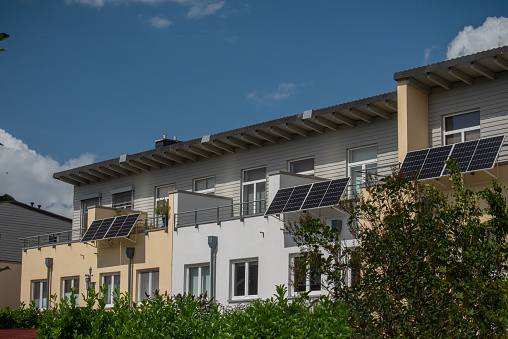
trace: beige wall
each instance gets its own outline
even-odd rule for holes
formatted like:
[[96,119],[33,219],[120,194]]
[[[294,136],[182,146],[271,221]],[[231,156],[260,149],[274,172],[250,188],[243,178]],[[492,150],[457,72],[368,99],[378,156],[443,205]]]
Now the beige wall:
[[20,301],[20,296],[21,274],[22,267],[21,263],[4,262],[0,262],[0,268],[7,266],[11,269],[0,272],[0,308],[10,307],[13,308],[18,308]]
[[415,150],[429,148],[428,123],[428,95],[425,93],[409,85],[405,79],[400,79],[397,84],[398,116],[398,161],[402,162],[407,152]]
[[128,260],[126,256],[126,247],[135,247],[135,254],[133,260],[133,293],[132,298],[134,302],[138,301],[138,271],[148,269],[159,269],[159,289],[162,294],[166,293],[171,294],[172,244],[172,231],[156,230],[138,233],[130,235],[132,242],[122,238],[100,241],[97,247],[84,243],[75,243],[30,249],[23,253],[23,259],[21,293],[21,300],[26,303],[30,303],[31,280],[46,280],[47,271],[44,258],[53,257],[53,264],[52,277],[50,282],[51,294],[57,294],[58,301],[62,293],[62,278],[69,277],[79,277],[80,306],[84,306],[81,294],[86,292],[85,287],[85,275],[92,266],[92,282],[96,282],[96,288],[100,287],[102,274],[120,272],[120,290],[125,293],[128,289]]

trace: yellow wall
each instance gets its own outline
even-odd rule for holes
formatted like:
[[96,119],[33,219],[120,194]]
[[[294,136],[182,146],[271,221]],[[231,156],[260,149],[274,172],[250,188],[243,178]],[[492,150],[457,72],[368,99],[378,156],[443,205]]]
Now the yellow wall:
[[159,269],[159,289],[162,294],[166,293],[171,294],[172,246],[172,231],[166,232],[162,230],[151,231],[132,234],[130,238],[133,242],[120,238],[97,242],[97,247],[92,246],[93,242],[87,243],[74,243],[30,249],[23,253],[23,259],[21,293],[21,300],[26,303],[30,303],[31,280],[46,280],[47,270],[45,264],[45,258],[49,257],[53,258],[53,264],[52,277],[50,282],[51,294],[57,294],[59,301],[62,291],[62,278],[79,276],[80,306],[85,306],[80,294],[85,293],[85,275],[92,266],[92,282],[96,282],[96,290],[101,284],[101,274],[120,272],[120,290],[125,293],[128,289],[128,260],[126,256],[126,247],[134,247],[132,298],[134,302],[138,301],[138,271],[148,269]]
[[398,146],[399,162],[402,162],[407,152],[420,149],[429,148],[428,107],[428,95],[425,93],[407,84],[406,79],[402,79],[397,82],[398,118]]
[[10,307],[13,308],[18,308],[20,301],[20,296],[21,274],[22,267],[21,263],[4,262],[0,262],[0,268],[7,266],[11,269],[0,272],[0,308]]

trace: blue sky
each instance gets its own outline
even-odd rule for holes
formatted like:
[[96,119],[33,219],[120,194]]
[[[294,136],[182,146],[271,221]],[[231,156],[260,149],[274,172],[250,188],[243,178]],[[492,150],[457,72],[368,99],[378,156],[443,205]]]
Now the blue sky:
[[[164,133],[183,141],[289,115],[359,99],[395,90],[394,72],[448,59],[447,48],[468,25],[481,37],[494,36],[492,44],[500,44],[496,29],[504,36],[508,27],[498,19],[508,17],[508,1],[333,1],[101,0],[3,1],[0,12],[0,31],[11,35],[0,44],[8,52],[0,52],[1,71],[0,143],[15,144],[53,162],[56,170],[93,161],[99,161],[150,149]],[[489,17],[495,18],[493,28],[477,31]],[[0,176],[0,194],[3,182],[16,186],[7,175]]]

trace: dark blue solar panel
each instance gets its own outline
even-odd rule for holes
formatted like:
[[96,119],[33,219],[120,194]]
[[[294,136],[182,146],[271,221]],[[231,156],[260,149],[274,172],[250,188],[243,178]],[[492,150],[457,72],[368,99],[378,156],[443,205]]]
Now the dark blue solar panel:
[[103,239],[105,235],[114,221],[115,219],[114,217],[112,218],[103,219],[102,223],[97,231],[93,237],[92,240],[99,240]]
[[405,157],[400,170],[406,181],[411,181],[415,178],[417,178],[420,172],[429,152],[429,149],[424,149],[422,150],[413,151],[407,153]]
[[137,214],[132,214],[128,215],[125,221],[120,229],[117,234],[116,237],[126,237],[129,235],[138,219],[140,215],[139,213]]
[[348,178],[344,178],[331,181],[331,182],[325,194],[324,195],[319,207],[333,206],[338,204],[338,202],[342,195],[350,179],[349,176]]
[[288,200],[288,202],[285,207],[283,211],[283,212],[287,212],[296,211],[300,210],[303,203],[308,193],[312,186],[312,184],[307,184],[309,185],[306,185],[295,187],[291,195]]
[[290,187],[292,188],[279,189],[265,214],[265,215],[269,215],[282,213],[283,210],[287,203],[290,196],[294,189],[294,187]]
[[101,225],[103,220],[94,220],[89,227],[81,240],[81,242],[91,241],[93,238],[95,234]]
[[[453,149],[449,157],[455,159],[459,167],[461,172],[466,172],[470,163],[475,150],[480,140],[475,140],[461,143],[454,144]],[[447,170],[448,166],[447,165],[443,173],[444,175],[448,174]]]
[[319,207],[325,193],[329,186],[331,182],[332,181],[326,181],[324,182],[314,183],[309,193],[308,194],[306,199],[302,205],[301,208],[303,210],[314,208],[318,208]]
[[433,178],[437,178],[441,176],[445,165],[445,161],[447,160],[453,145],[449,145],[430,149],[421,169],[418,178],[420,180]]
[[505,136],[499,136],[490,138],[480,139],[470,163],[467,169],[468,172],[480,170],[485,169],[489,169],[493,167],[497,158]]
[[116,217],[116,218],[110,227],[107,233],[105,234],[104,239],[113,238],[115,238],[116,237],[118,232],[121,228],[127,218],[127,215],[122,215],[124,216],[120,216]]

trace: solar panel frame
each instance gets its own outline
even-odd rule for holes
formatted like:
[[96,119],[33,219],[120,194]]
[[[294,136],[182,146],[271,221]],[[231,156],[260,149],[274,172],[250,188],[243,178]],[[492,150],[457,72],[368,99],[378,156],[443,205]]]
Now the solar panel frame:
[[[452,146],[454,146],[450,154],[449,158],[453,158],[459,166],[461,172],[466,172],[475,150],[478,144],[480,139],[476,139],[478,140],[469,141],[461,143],[457,143]],[[447,165],[443,172],[443,175],[447,175],[448,166]]]
[[290,196],[286,205],[283,210],[283,212],[288,212],[297,211],[301,209],[301,207],[305,200],[313,184],[306,184],[308,185],[303,185],[295,187]]
[[113,223],[115,221],[116,217],[111,217],[113,218],[108,218],[104,219],[99,228],[92,239],[92,241],[100,240],[104,238],[105,235],[108,231],[110,227]]
[[406,153],[406,154],[401,167],[400,170],[402,174],[407,181],[411,181],[413,178],[418,177],[421,170],[426,159],[430,149],[429,148],[421,150],[413,151]]
[[128,214],[127,218],[120,229],[117,233],[116,237],[125,237],[129,236],[129,235],[132,230],[132,229],[138,220],[140,216],[140,212],[136,214]]
[[453,148],[453,145],[448,145],[429,149],[429,151],[420,171],[418,175],[418,180],[432,179],[441,177],[445,166],[446,166],[445,162],[448,158],[450,153]]
[[81,243],[82,242],[92,241],[92,239],[97,231],[100,227],[102,223],[103,220],[101,218],[100,220],[96,220],[92,222],[85,233],[81,239]]
[[117,216],[112,224],[103,238],[104,239],[106,239],[115,238],[118,232],[119,231],[126,220],[128,215],[124,215],[122,216]]
[[467,172],[472,172],[480,170],[493,168],[498,157],[505,137],[505,135],[488,138],[480,139],[467,169]]
[[265,214],[266,215],[281,214],[284,209],[294,189],[294,187],[288,187],[290,188],[286,188],[280,189],[278,190]]
[[323,198],[323,197],[331,183],[331,181],[320,182],[314,183],[301,207],[302,210],[305,210],[314,208],[318,208]]
[[350,179],[348,176],[347,178],[343,178],[334,180],[332,180],[326,192],[323,196],[323,198],[320,203],[319,207],[325,207],[337,205],[345,190]]

